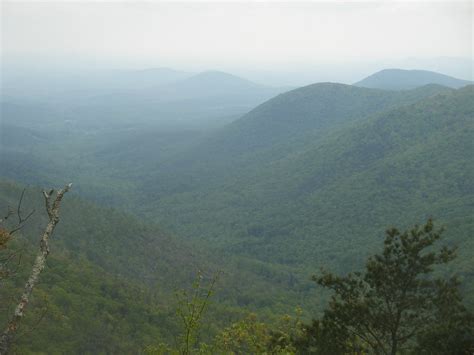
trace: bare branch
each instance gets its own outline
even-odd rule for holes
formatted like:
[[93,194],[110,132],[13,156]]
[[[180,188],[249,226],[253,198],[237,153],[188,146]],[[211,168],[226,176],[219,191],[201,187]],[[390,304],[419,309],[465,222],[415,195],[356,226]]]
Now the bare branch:
[[[26,217],[23,217],[21,212],[21,208],[26,189],[23,189],[17,206],[16,212],[18,219],[18,223],[12,228],[8,231],[11,235],[13,234],[24,227],[29,218],[35,213],[34,209],[28,213]],[[1,218],[0,223],[2,223],[6,222],[8,218],[12,215],[13,215],[13,211],[9,205],[7,214],[2,220]]]
[[40,273],[42,272],[45,266],[47,257],[49,254],[49,240],[59,220],[59,212],[60,204],[64,195],[71,188],[72,184],[68,184],[57,192],[52,205],[50,201],[54,190],[52,190],[48,193],[42,191],[45,198],[45,203],[49,218],[49,221],[44,231],[40,241],[40,249],[33,266],[32,271],[24,287],[23,293],[12,318],[0,337],[0,355],[7,354],[13,339],[23,317],[32,292],[39,278]]
[[17,208],[18,224],[20,224],[22,223],[21,212],[21,206],[25,192],[26,189],[23,189],[21,194],[19,202]]

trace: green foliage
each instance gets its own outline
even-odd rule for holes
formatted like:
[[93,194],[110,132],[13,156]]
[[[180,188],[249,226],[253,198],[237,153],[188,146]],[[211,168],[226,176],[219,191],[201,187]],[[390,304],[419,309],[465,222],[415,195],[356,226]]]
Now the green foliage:
[[437,294],[434,299],[434,319],[432,323],[417,336],[417,344],[414,351],[419,354],[468,354],[474,352],[474,315],[466,310],[465,306],[461,302],[461,298],[459,290],[460,282],[455,278],[446,281],[442,280],[437,281]]
[[189,292],[181,289],[177,294],[178,301],[176,312],[182,324],[181,334],[176,337],[176,343],[174,347],[162,342],[157,345],[149,345],[144,350],[146,354],[204,354],[208,355],[217,353],[228,354],[296,354],[296,349],[294,345],[297,339],[301,339],[303,334],[303,324],[301,320],[302,309],[296,308],[296,317],[285,315],[278,320],[273,327],[257,319],[257,315],[252,313],[247,315],[244,319],[238,321],[220,330],[213,340],[203,341],[198,341],[204,314],[208,308],[218,274],[208,281],[208,285],[203,286],[203,275],[199,273]]
[[[15,340],[15,352],[24,354],[43,352],[49,354],[70,353],[98,354],[103,353],[132,353],[144,343],[156,337],[166,338],[169,334],[164,333],[164,322],[172,322],[166,309],[160,309],[157,301],[152,294],[140,285],[111,274],[84,260],[80,261],[63,256],[59,256],[53,252],[49,258],[47,267],[41,276],[40,283],[34,292],[20,332]],[[21,266],[15,274],[8,278],[0,291],[0,298],[2,302],[2,312],[0,312],[0,324],[4,325],[13,311],[12,307],[17,303],[24,281],[31,269],[35,248],[28,250],[23,249]]]
[[271,337],[270,336],[268,326],[264,323],[258,321],[255,314],[251,314],[245,318],[245,319],[235,323],[223,330],[221,334],[219,334],[216,340],[218,349],[224,353],[235,354],[239,354],[252,353],[257,354],[265,352]]
[[[172,290],[174,286],[187,284],[193,269],[191,265],[185,266],[187,262],[193,263],[197,260],[188,253],[185,246],[160,230],[156,227],[143,225],[135,219],[110,209],[103,209],[71,196],[62,206],[60,222],[50,245],[51,252],[45,269],[35,290],[22,328],[26,331],[15,340],[18,353],[33,353],[39,351],[50,353],[131,353],[157,338],[171,340],[178,326],[173,318],[171,306],[173,298]],[[37,211],[20,232],[0,249],[0,261],[12,261],[11,269],[16,271],[3,280],[0,289],[1,308],[0,324],[4,326],[18,301],[24,283],[29,274],[37,248],[39,234],[46,221],[40,190],[28,189],[25,195],[24,205]],[[2,182],[0,186],[0,204],[2,208],[17,203],[22,190],[18,185]],[[166,271],[176,269],[172,275]],[[6,237],[10,238],[10,234],[2,233]]]
[[213,353],[238,354],[296,354],[295,340],[302,338],[303,324],[300,317],[302,313],[301,309],[297,308],[295,317],[288,315],[283,316],[271,325],[259,320],[256,314],[250,313],[243,319],[223,329],[215,338],[212,346],[207,345],[207,349],[211,349]]
[[214,292],[214,288],[219,276],[219,272],[207,281],[202,272],[199,271],[189,291],[185,289],[178,290],[175,294],[177,301],[176,315],[181,326],[181,330],[179,335],[175,337],[176,344],[174,348],[165,343],[161,343],[157,346],[150,345],[145,348],[145,353],[150,354],[211,354],[211,347],[205,343],[199,342],[201,329],[204,316],[206,311],[209,306],[211,298]]
[[[330,339],[330,349],[319,349],[320,353],[344,353],[348,350],[356,352],[363,348],[369,348],[373,353],[395,354],[409,350],[429,351],[435,349],[442,335],[444,344],[435,353],[443,353],[442,349],[459,353],[468,353],[474,343],[473,318],[462,305],[457,283],[453,278],[446,281],[431,276],[435,266],[445,264],[454,259],[454,250],[446,247],[436,250],[433,245],[440,237],[441,231],[435,229],[432,221],[428,220],[426,225],[402,232],[394,228],[387,231],[382,253],[369,258],[364,273],[355,272],[342,277],[325,272],[313,278],[320,285],[331,289],[334,293],[321,321],[308,328],[313,333],[309,337],[316,339],[315,343],[332,334],[336,335]],[[339,348],[334,349],[334,343]]]
[[184,290],[178,291],[176,294],[178,301],[177,315],[181,322],[183,330],[179,340],[180,345],[180,353],[186,355],[192,353],[196,347],[203,316],[206,309],[209,305],[210,299],[213,293],[215,284],[219,275],[215,275],[209,282],[209,285],[205,286],[203,285],[204,277],[201,271],[199,272],[192,286],[191,292]]

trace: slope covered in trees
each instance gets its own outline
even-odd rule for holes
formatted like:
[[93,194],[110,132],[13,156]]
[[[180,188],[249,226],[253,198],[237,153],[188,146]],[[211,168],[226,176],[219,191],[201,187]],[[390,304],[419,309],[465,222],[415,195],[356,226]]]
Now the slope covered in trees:
[[[318,83],[287,92],[265,102],[212,136],[199,147],[193,149],[196,158],[202,159],[207,153],[212,155],[209,160],[219,158],[219,154],[223,155],[225,159],[238,155],[259,153],[260,150],[270,149],[283,144],[288,149],[309,134],[325,134],[328,129],[332,129],[348,123],[356,121],[378,112],[400,105],[414,102],[421,99],[450,89],[435,85],[430,85],[414,90],[398,92],[359,88],[348,85],[333,83]],[[307,143],[306,139],[301,143]]]
[[[221,272],[216,288],[215,303],[206,318],[209,323],[202,335],[206,337],[215,335],[219,328],[239,319],[252,310],[265,319],[271,319],[303,303],[302,296],[315,287],[309,286],[309,276],[302,280],[290,268],[278,267],[244,258],[227,258],[224,262],[221,255],[213,255],[212,250],[202,245],[193,244],[164,232],[151,221],[144,222],[115,209],[99,207],[72,194],[62,205],[61,220],[50,242],[50,253],[47,265],[33,294],[32,301],[15,343],[19,352],[35,351],[90,352],[134,352],[149,344],[165,341],[172,344],[174,336],[180,332],[180,322],[174,313],[177,306],[175,291],[189,288],[197,274],[201,271],[206,277]],[[0,250],[0,262],[12,251],[22,257],[13,261],[13,276],[1,280],[0,297],[2,301],[0,322],[3,326],[10,315],[30,270],[39,240],[39,233],[46,220],[41,192],[33,188],[26,190],[22,206],[23,211],[36,211],[21,231],[11,241],[9,250]],[[0,181],[0,211],[6,214],[8,206],[15,208],[23,187],[10,182]],[[308,309],[317,309],[308,302]],[[22,337],[30,332],[35,336]]]
[[174,190],[153,195],[153,190],[144,188],[155,199],[147,213],[156,213],[162,217],[162,222],[182,235],[217,241],[223,249],[264,260],[307,267],[315,259],[342,269],[354,267],[375,242],[375,231],[385,226],[387,219],[404,226],[432,214],[448,227],[447,235],[450,240],[462,246],[459,260],[466,274],[473,272],[469,260],[472,249],[472,194],[473,164],[469,153],[472,149],[474,94],[471,86],[387,111],[348,125],[311,141],[298,151],[273,161],[266,161],[248,156],[247,169],[232,170],[233,159],[221,164],[223,171],[218,171],[219,163],[212,162],[209,176],[193,175],[192,169],[182,191]]
[[[264,103],[234,122],[219,130],[202,137],[189,147],[175,152],[163,159],[158,148],[159,140],[149,141],[148,151],[141,151],[142,157],[131,155],[136,147],[140,147],[144,143],[137,140],[126,147],[117,147],[123,162],[133,162],[136,166],[137,178],[141,179],[139,171],[145,172],[145,185],[153,185],[156,199],[166,196],[169,192],[173,193],[196,189],[201,185],[219,184],[224,178],[249,173],[259,173],[263,166],[305,149],[315,141],[322,138],[332,130],[363,119],[370,115],[400,105],[410,103],[451,89],[434,85],[403,92],[392,92],[354,87],[340,84],[323,83],[311,85],[282,94]],[[96,156],[92,153],[86,158],[94,160]],[[105,156],[104,161],[96,164],[103,164],[109,161]],[[121,171],[128,171],[127,166],[123,166]],[[142,194],[144,187],[138,187]]]
[[[22,353],[30,351],[95,353],[100,352],[114,353],[133,352],[157,338],[170,339],[177,326],[173,313],[173,290],[187,285],[192,282],[194,275],[200,268],[212,272],[213,266],[194,250],[151,224],[146,225],[123,213],[110,209],[103,209],[72,196],[63,202],[60,222],[50,242],[50,257],[35,289],[24,321],[15,340],[17,350]],[[28,276],[39,241],[40,233],[47,219],[40,190],[27,188],[21,206],[23,212],[36,211],[23,227],[11,238],[9,249],[0,252],[0,261],[10,254],[15,255],[12,268],[13,272],[8,278],[1,280],[0,297],[2,304],[0,319],[2,327],[13,312],[12,308],[18,301],[20,291]],[[2,216],[8,211],[8,206],[14,209],[23,190],[19,185],[0,181],[0,205]],[[8,221],[17,217],[13,214]]]

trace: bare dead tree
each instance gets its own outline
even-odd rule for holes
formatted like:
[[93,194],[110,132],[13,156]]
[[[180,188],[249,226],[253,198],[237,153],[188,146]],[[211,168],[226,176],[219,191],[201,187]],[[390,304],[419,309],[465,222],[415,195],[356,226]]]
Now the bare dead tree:
[[[58,190],[54,197],[54,190],[47,192],[43,190],[43,194],[45,201],[45,205],[49,221],[44,231],[40,241],[39,252],[32,267],[32,271],[25,285],[20,301],[16,307],[13,315],[6,328],[0,336],[0,355],[7,354],[14,338],[16,332],[24,315],[25,310],[29,302],[30,297],[34,288],[38,281],[40,274],[45,266],[46,260],[50,252],[49,245],[49,240],[59,220],[59,210],[62,199],[64,195],[71,188],[72,184],[68,184],[62,189]],[[22,219],[20,209],[24,193],[22,193],[17,213],[19,219],[18,226],[24,225],[25,219],[27,219],[33,214],[31,213]],[[7,218],[13,214],[9,212]]]

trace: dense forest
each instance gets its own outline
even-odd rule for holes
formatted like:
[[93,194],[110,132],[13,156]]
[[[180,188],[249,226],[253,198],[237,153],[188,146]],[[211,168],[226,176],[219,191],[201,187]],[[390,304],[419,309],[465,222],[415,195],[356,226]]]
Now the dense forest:
[[[197,260],[181,258],[186,251],[172,244],[171,250],[162,250],[161,245],[169,246],[170,240],[155,230],[154,239],[146,238],[132,219],[118,222],[123,215],[108,209],[107,214],[121,229],[138,228],[130,246],[147,245],[157,261],[163,251],[168,257],[162,262],[135,272],[133,258],[122,260],[131,269],[124,269],[120,259],[113,257],[106,266],[99,265],[115,244],[111,240],[92,246],[71,245],[65,240],[56,241],[55,255],[48,260],[48,270],[30,305],[33,309],[23,321],[21,331],[14,336],[13,352],[35,353],[39,350],[48,353],[124,353],[169,354],[259,353],[292,354],[304,353],[325,354],[422,352],[437,354],[467,354],[472,350],[474,317],[462,302],[461,282],[458,276],[449,276],[444,265],[456,258],[456,247],[434,246],[441,238],[443,230],[435,227],[432,220],[404,232],[392,227],[386,231],[383,250],[367,260],[365,273],[355,271],[342,278],[322,269],[311,278],[316,283],[333,291],[330,301],[319,317],[314,314],[304,317],[302,307],[296,307],[293,313],[265,318],[228,302],[232,295],[218,290],[230,281],[223,271],[198,271],[193,282],[189,275],[177,274],[174,262],[191,270]],[[3,218],[0,237],[2,297],[3,323],[7,322],[31,263],[34,243],[14,237],[7,227],[8,223]],[[167,286],[173,283],[166,275],[185,283],[172,294]],[[75,210],[92,207],[75,200]],[[153,268],[157,277],[146,277]],[[176,248],[180,255],[167,255]],[[110,233],[107,229],[99,229],[99,234]],[[100,209],[92,208],[92,214],[101,213]],[[17,213],[22,224],[20,204]],[[95,250],[98,254],[92,255],[86,251]],[[99,235],[86,231],[92,237]],[[90,223],[87,219],[76,222]]]
[[[44,205],[43,191],[73,183],[61,204],[59,222],[49,242],[50,254],[12,345],[12,354],[116,354],[121,353],[178,354],[201,353],[362,354],[468,354],[474,351],[473,317],[474,303],[474,240],[474,165],[472,160],[474,128],[474,86],[433,72],[380,72],[356,84],[318,83],[290,90],[265,87],[225,73],[207,72],[195,75],[181,72],[139,72],[141,79],[162,75],[161,86],[144,89],[127,76],[128,93],[70,99],[42,97],[40,103],[15,96],[2,98],[0,194],[0,325],[8,325],[38,252],[41,234],[51,217]],[[193,109],[205,119],[187,125]],[[107,92],[108,81],[96,93]],[[150,99],[158,94],[162,101]]]

